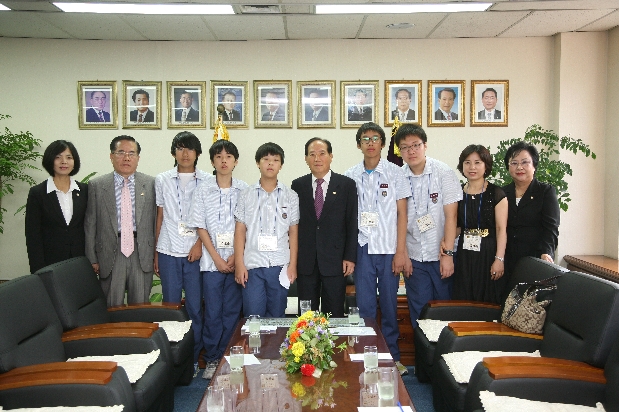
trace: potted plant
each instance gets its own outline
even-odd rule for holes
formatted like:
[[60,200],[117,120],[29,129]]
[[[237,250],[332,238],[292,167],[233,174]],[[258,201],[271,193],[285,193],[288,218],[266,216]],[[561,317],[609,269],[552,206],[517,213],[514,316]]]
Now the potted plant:
[[[596,154],[580,139],[574,139],[569,136],[560,137],[555,131],[543,129],[540,125],[534,124],[526,130],[523,140],[535,145],[539,152],[539,161],[535,176],[540,181],[550,184],[555,188],[560,208],[564,211],[568,211],[568,204],[571,200],[567,182],[565,180],[565,174],[572,176],[572,170],[570,165],[558,158],[559,148],[571,151],[575,154],[582,153],[587,157],[591,156],[592,159],[596,159]],[[499,186],[504,186],[511,183],[512,179],[508,171],[503,167],[505,154],[510,146],[522,140],[520,139],[500,140],[497,150],[493,155],[494,166],[491,174],[493,183]]]
[[[2,199],[7,195],[14,193],[13,181],[21,181],[33,185],[37,183],[27,172],[30,170],[40,170],[31,163],[42,157],[41,153],[34,150],[40,146],[41,140],[36,138],[28,131],[25,132],[13,133],[6,126],[0,137],[0,233],[3,233],[3,219],[6,209],[2,207]],[[10,117],[11,116],[0,114],[0,121]]]

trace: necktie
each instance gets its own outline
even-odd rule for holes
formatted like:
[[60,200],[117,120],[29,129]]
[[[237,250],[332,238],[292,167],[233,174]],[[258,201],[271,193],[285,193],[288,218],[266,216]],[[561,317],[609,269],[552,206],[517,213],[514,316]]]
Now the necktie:
[[323,193],[322,184],[324,181],[324,179],[317,179],[316,182],[316,187],[314,203],[316,214],[317,219],[319,219],[320,218],[324,203],[324,198]]
[[143,114],[139,114],[138,121],[139,122],[143,122]]
[[318,112],[313,112],[313,114],[312,121],[316,121],[318,116]]
[[182,113],[182,116],[181,120],[182,122],[186,122],[187,118],[187,111],[185,108]]
[[128,258],[134,250],[132,206],[128,184],[128,179],[125,178],[123,187],[121,191],[121,252]]
[[399,113],[400,121],[404,121],[405,120],[405,116],[404,113],[399,112],[401,113]]
[[100,111],[97,113],[99,114],[99,118],[101,122],[105,122],[104,118],[103,113],[104,112]]
[[233,120],[233,116],[232,112],[227,112],[228,116],[228,120],[231,120],[229,121]]
[[275,116],[275,112],[274,112],[272,113],[271,114],[271,119],[269,120],[273,121]]
[[447,118],[448,121],[451,121],[452,120],[451,113],[448,113]]
[[492,117],[490,112],[488,112],[487,115],[487,120],[490,121],[492,120]]

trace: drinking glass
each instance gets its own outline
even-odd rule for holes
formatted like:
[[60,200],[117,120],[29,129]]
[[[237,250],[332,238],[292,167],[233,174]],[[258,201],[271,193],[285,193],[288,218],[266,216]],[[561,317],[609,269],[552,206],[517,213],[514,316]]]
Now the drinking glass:
[[248,341],[249,348],[250,348],[252,353],[256,354],[260,353],[261,339],[260,335],[258,334],[256,335],[250,335]]
[[354,326],[358,326],[359,322],[360,322],[359,309],[358,307],[349,307],[348,322],[350,325]]
[[244,351],[243,346],[232,346],[230,350],[230,367],[232,371],[241,371],[244,363]]
[[383,367],[379,368],[378,375],[378,389],[379,399],[388,400],[393,399],[394,395],[394,384],[393,371],[391,367]]
[[364,346],[364,365],[365,371],[375,371],[378,367],[378,354],[376,346]]
[[207,387],[207,412],[223,412],[224,407],[224,403],[223,388],[213,386]]
[[306,312],[311,310],[311,300],[301,300],[300,302],[300,306],[301,314],[303,314]]
[[259,335],[261,323],[259,315],[250,315],[249,318],[249,327],[248,327],[250,335]]

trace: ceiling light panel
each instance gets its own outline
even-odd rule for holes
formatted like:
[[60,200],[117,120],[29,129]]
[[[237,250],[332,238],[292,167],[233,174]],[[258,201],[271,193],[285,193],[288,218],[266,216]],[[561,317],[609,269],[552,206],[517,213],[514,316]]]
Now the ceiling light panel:
[[178,14],[184,14],[188,15],[195,14],[235,14],[231,5],[193,4],[140,4],[118,3],[71,3],[55,2],[53,4],[64,12],[87,13],[106,13],[129,14],[163,14],[167,15]]
[[473,11],[486,11],[493,3],[443,3],[441,4],[358,4],[316,5],[316,14],[387,14],[410,13],[447,13]]

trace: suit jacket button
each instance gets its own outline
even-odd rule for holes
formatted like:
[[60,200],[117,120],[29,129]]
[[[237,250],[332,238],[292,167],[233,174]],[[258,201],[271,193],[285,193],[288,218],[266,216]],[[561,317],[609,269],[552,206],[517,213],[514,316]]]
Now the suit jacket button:
[[319,227],[318,225],[316,229],[319,230],[320,229],[320,225]]

